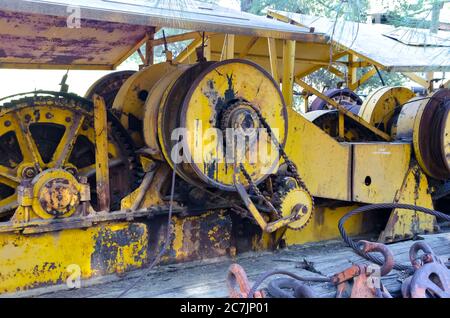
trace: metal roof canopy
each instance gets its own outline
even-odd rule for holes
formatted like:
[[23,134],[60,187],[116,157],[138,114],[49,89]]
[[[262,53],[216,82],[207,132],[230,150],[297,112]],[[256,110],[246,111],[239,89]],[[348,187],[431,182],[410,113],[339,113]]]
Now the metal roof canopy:
[[[200,31],[248,35],[296,40],[306,42],[325,42],[323,35],[312,33],[306,28],[302,28],[266,18],[221,7],[190,0],[179,1],[167,0],[0,0],[0,68],[105,69],[113,69],[145,42],[149,33],[154,33],[156,28],[164,27]],[[67,27],[67,20],[74,7],[79,7],[81,15],[81,29],[72,29]]]
[[[379,24],[366,24],[347,21],[340,21],[334,27],[334,22],[327,18],[311,16],[275,10],[270,11],[282,16],[289,18],[300,25],[308,28],[313,27],[316,32],[323,33],[329,36],[335,44],[368,61],[378,66],[390,71],[403,72],[417,72],[450,71],[450,47],[444,46],[420,46],[408,45],[389,37],[382,35],[391,33],[396,30],[395,26]],[[444,39],[443,43],[447,46],[450,33],[441,31],[438,35]],[[415,29],[409,28],[411,32]],[[408,28],[401,28],[404,30]]]

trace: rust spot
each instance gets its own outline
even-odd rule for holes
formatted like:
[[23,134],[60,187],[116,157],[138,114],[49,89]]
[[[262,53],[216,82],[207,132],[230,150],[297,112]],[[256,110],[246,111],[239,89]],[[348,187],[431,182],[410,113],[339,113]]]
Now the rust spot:
[[[128,246],[135,244],[138,246],[145,234],[145,229],[137,224],[129,224],[129,226],[121,230],[113,231],[108,228],[103,228],[95,239],[96,241],[93,254],[92,254],[91,259],[92,269],[97,271],[101,275],[114,272],[119,267],[123,266],[125,264],[117,264],[120,259],[119,254],[122,248]],[[140,249],[136,249],[133,255],[135,262],[145,262],[145,248]],[[127,270],[130,268],[126,268],[123,270]]]

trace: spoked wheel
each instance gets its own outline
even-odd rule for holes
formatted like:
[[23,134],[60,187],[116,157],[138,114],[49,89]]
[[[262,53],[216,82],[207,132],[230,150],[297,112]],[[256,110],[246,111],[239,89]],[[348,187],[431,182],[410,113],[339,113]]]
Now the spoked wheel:
[[[328,97],[336,102],[340,104],[352,112],[358,114],[360,107],[363,102],[359,96],[354,92],[347,88],[342,89],[331,89],[324,92],[324,95]],[[309,111],[326,110],[333,110],[336,109],[325,101],[318,97],[311,103]]]
[[[95,139],[93,109],[91,102],[73,95],[55,93],[55,96],[34,96],[25,98],[5,104],[0,109],[0,217],[10,216],[17,206],[17,188],[23,180],[34,178],[37,174],[47,169],[57,168],[64,169],[77,176],[87,177],[91,187],[91,202],[95,207],[97,199],[95,173]],[[120,200],[138,186],[140,169],[133,145],[121,126],[113,116],[108,114],[109,123],[108,127],[110,180],[111,192],[111,209],[120,208]]]
[[127,79],[137,72],[129,70],[130,71],[120,71],[111,73],[104,76],[94,83],[87,91],[85,95],[85,99],[92,100],[95,94],[102,96],[104,98],[107,108],[111,109],[115,98],[120,89]]

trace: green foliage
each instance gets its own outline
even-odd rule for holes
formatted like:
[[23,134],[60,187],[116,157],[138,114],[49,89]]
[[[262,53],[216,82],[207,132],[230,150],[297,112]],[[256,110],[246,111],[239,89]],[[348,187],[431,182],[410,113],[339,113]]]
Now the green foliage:
[[412,4],[410,0],[396,0],[393,10],[388,12],[383,22],[390,25],[429,29],[431,25],[429,19],[424,19],[423,17],[431,18],[432,12],[432,5],[442,3],[442,0],[418,0]]
[[264,14],[265,9],[272,9],[319,16],[334,18],[338,15],[343,17],[347,20],[356,21],[361,21],[365,20],[369,0],[348,0],[344,1],[340,0],[241,0],[243,12],[245,11],[256,14]]
[[[369,0],[241,0],[241,10],[260,15],[264,15],[267,9],[273,9],[311,15],[328,17],[332,20],[345,20],[359,22],[363,22],[367,20],[367,14],[369,7]],[[418,0],[413,3],[409,0],[397,0],[393,11],[387,14],[385,23],[402,26],[429,28],[429,23],[424,19],[418,20],[416,16],[427,12],[431,12],[431,4],[442,0]],[[304,78],[306,81],[320,90],[335,87],[344,80],[337,77],[325,69],[322,69]],[[405,82],[406,78],[402,75],[398,73],[389,73],[381,70],[380,72],[386,85],[401,85]],[[381,82],[379,76],[373,76],[358,89],[358,93],[365,95],[375,88],[380,86]],[[186,41],[168,45],[169,50],[171,50],[175,56],[185,48],[191,41]],[[165,61],[164,46],[157,46],[154,53],[155,62]],[[165,29],[166,36],[177,34],[186,30],[169,29]],[[141,60],[136,53],[131,58],[136,64],[141,64]],[[368,69],[358,69],[358,78],[369,70]],[[201,2],[210,3],[217,3],[219,0],[204,0]],[[156,38],[162,38],[162,33],[161,31],[156,34]],[[339,35],[340,29],[335,29],[335,36]],[[141,50],[145,51],[145,45]],[[344,67],[340,71],[345,71]],[[298,96],[297,100],[301,100]]]
[[[349,0],[345,1],[339,0],[242,0],[246,5],[247,11],[257,14],[263,14],[266,9],[273,9],[311,15],[328,17],[334,21],[339,20],[344,20],[358,22],[365,22],[367,19],[367,13],[369,6],[369,0]],[[305,81],[320,90],[324,90],[337,87],[344,79],[339,78],[325,69],[321,69],[306,77]],[[397,73],[389,73],[384,71],[380,71],[382,77],[386,85],[402,85],[405,81],[405,77]],[[408,0],[399,0],[398,9],[396,13],[399,19],[405,14],[406,10],[420,10],[423,6],[423,0],[419,0],[417,5],[409,5]],[[372,90],[382,85],[379,76],[374,76],[365,83],[359,87],[357,93],[365,95]],[[295,99],[295,103],[298,107],[304,100],[298,96]],[[368,71],[368,69],[358,69],[358,78]],[[336,29],[333,35],[338,36],[340,30]],[[342,67],[340,71],[346,71]]]

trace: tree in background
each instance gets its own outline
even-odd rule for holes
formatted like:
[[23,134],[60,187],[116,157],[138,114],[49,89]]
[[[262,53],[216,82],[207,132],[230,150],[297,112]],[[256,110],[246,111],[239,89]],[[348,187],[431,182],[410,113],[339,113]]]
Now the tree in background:
[[[248,12],[263,15],[268,8],[272,9],[317,16],[321,16],[326,17],[334,21],[343,20],[361,23],[367,21],[367,14],[369,7],[369,0],[348,0],[346,1],[338,0],[241,0],[241,9]],[[322,69],[306,77],[307,82],[317,88],[322,90],[335,87],[343,80],[323,69]],[[380,73],[386,85],[402,85],[406,80],[403,75],[396,73],[389,73],[381,70]],[[358,89],[358,93],[365,95],[372,90],[381,85],[381,81],[379,77],[373,77]],[[358,78],[370,69],[358,69]],[[296,104],[302,103],[302,98],[296,97]],[[339,30],[335,30],[337,35]],[[345,71],[342,67],[341,71]]]
[[[367,21],[367,13],[369,9],[369,0],[241,0],[241,10],[247,12],[260,15],[264,15],[268,8],[310,15],[321,16],[326,17],[334,21],[343,20],[357,22],[361,23]],[[432,8],[436,8],[436,3],[441,3],[449,0],[417,0],[414,4],[409,0],[396,0],[394,9],[387,14],[383,22],[397,26],[404,26],[420,28],[431,26],[415,17],[419,14],[426,12],[432,13]],[[319,89],[334,88],[343,80],[322,69],[306,77],[306,81],[310,84]],[[407,80],[401,73],[391,73],[380,70],[380,75],[383,79],[386,85],[403,85]],[[374,76],[358,88],[358,94],[365,95],[382,84],[379,76]],[[169,44],[169,49],[172,50],[175,56],[185,48],[191,41],[186,41],[174,44]],[[159,62],[164,60],[163,46],[155,47],[155,61]],[[173,35],[184,31],[172,29],[165,29],[166,36]],[[362,68],[358,70],[358,78],[370,69]],[[136,62],[140,64],[140,60],[137,54],[131,58]],[[214,3],[218,3],[218,0],[204,0],[201,2]],[[297,97],[296,102],[301,104],[301,98]],[[161,30],[156,37],[162,37]],[[338,35],[339,30],[335,30],[335,34]],[[300,87],[296,87],[296,90],[300,91]],[[340,71],[346,71],[342,67]]]

